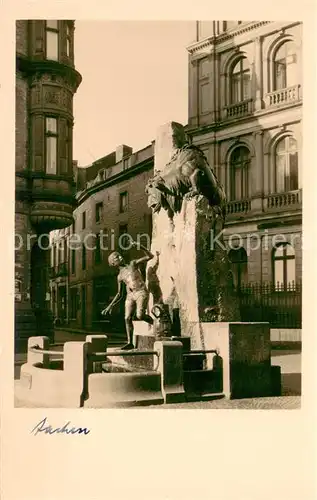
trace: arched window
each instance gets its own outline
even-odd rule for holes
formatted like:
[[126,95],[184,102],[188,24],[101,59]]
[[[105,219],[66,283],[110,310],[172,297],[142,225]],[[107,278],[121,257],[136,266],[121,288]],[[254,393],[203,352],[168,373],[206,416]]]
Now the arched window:
[[234,286],[239,289],[243,283],[246,283],[248,274],[247,265],[247,255],[245,249],[241,247],[237,249],[231,249],[229,253],[229,259],[231,263],[231,267],[233,276]]
[[274,60],[273,68],[274,82],[273,81],[274,89],[272,90],[278,90],[298,84],[297,65],[297,61],[296,48],[294,42],[290,41],[286,41],[281,45],[275,53]]
[[293,289],[295,282],[295,250],[289,243],[284,243],[277,246],[273,251],[273,268],[274,276],[275,290],[280,291],[285,291]]
[[246,57],[241,57],[236,63],[233,67],[230,76],[230,104],[236,104],[242,101],[249,99],[251,95],[251,88],[250,81],[251,83],[250,72],[250,66]]
[[275,192],[286,192],[296,190],[299,188],[298,175],[298,152],[297,141],[291,136],[286,136],[277,143],[275,150]]
[[239,147],[235,148],[231,155],[230,160],[230,194],[231,200],[240,200],[245,199],[249,197],[249,174],[248,176],[250,161],[250,153],[248,148],[244,146]]

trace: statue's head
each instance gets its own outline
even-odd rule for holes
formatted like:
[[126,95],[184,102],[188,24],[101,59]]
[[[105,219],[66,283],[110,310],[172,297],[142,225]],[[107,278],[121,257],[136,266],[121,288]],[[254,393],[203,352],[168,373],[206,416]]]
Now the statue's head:
[[173,125],[173,130],[172,134],[173,144],[174,148],[181,148],[186,144],[187,140],[186,134],[183,126],[180,124],[174,122]]
[[145,191],[148,196],[148,206],[153,211],[151,212],[156,213],[160,211],[164,204],[164,196],[162,190],[161,182],[158,179],[154,178],[150,179],[146,187]]
[[109,266],[113,267],[117,267],[124,263],[124,260],[122,256],[119,252],[113,252],[109,255],[108,260]]

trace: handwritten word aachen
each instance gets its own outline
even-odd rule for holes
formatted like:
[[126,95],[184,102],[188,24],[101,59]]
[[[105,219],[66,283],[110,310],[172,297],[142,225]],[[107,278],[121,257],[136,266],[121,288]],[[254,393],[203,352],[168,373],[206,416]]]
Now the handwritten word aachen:
[[31,433],[37,434],[43,432],[50,435],[55,434],[82,434],[86,435],[91,431],[85,427],[71,427],[71,422],[69,421],[61,427],[54,428],[50,425],[47,424],[47,417],[46,417],[38,423],[32,430]]

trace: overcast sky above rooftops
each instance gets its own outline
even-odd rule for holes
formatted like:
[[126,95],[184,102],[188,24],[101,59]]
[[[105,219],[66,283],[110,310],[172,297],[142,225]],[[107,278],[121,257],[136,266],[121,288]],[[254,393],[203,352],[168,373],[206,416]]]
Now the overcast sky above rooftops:
[[195,21],[76,21],[75,42],[75,68],[82,74],[83,80],[75,96],[74,103],[74,160],[78,160],[80,166],[85,166],[115,150],[118,145],[127,144],[136,151],[145,147],[154,139],[158,126],[172,120],[186,124],[188,116],[188,53],[186,48],[195,38]]

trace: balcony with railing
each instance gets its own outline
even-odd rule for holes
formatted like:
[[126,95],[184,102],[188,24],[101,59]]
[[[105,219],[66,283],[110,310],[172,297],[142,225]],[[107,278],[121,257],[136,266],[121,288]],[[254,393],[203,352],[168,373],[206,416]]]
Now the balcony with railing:
[[227,203],[226,212],[227,216],[231,217],[237,215],[242,215],[248,213],[251,209],[251,201],[250,199],[247,199],[243,200],[231,201]]
[[226,119],[231,119],[240,118],[252,114],[253,110],[253,103],[252,99],[248,99],[235,104],[232,104],[225,107],[225,115]]
[[302,204],[302,189],[299,190],[286,192],[284,193],[279,193],[271,194],[266,197],[266,202],[264,206],[266,210],[271,211],[281,210],[286,209],[292,209],[301,208]]
[[296,85],[282,89],[276,90],[265,95],[265,99],[266,107],[282,106],[298,102],[301,100],[300,85]]

